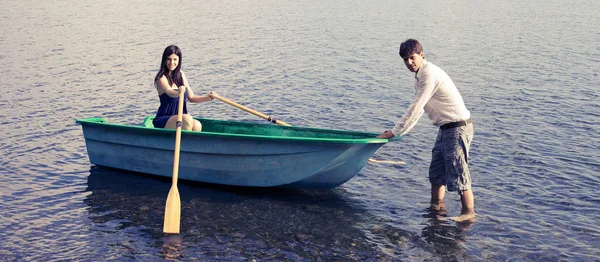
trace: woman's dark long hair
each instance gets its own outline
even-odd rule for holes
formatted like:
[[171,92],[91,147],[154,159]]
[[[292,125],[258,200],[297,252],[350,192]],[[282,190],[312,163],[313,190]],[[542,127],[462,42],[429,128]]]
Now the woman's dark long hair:
[[[180,71],[182,63],[182,54],[180,48],[175,45],[171,45],[166,47],[164,51],[162,56],[160,69],[158,73],[155,78],[155,83],[164,75],[168,80],[171,86],[174,82],[178,87],[183,85],[183,79]],[[176,54],[179,58],[179,62],[177,66],[173,71],[169,73],[169,70],[166,63],[167,58],[172,54]]]

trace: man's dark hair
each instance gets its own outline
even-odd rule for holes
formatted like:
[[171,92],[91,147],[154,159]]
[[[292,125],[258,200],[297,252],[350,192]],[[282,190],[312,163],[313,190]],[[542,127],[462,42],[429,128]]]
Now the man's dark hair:
[[401,43],[399,50],[399,55],[403,58],[409,56],[414,53],[418,54],[424,51],[422,46],[417,40],[413,39],[409,39]]

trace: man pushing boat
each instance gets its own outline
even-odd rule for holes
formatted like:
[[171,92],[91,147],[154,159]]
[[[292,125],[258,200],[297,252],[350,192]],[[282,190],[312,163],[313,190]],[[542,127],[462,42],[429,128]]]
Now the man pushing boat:
[[446,214],[444,199],[446,189],[451,192],[458,191],[461,200],[462,208],[460,216],[451,218],[456,221],[470,221],[475,218],[473,193],[471,187],[471,178],[468,166],[469,149],[473,136],[473,125],[470,119],[470,112],[466,107],[462,97],[450,77],[442,69],[426,60],[424,54],[422,45],[416,39],[408,39],[400,45],[399,53],[408,69],[415,74],[415,95],[412,102],[399,121],[392,129],[380,134],[377,138],[391,138],[398,135],[402,136],[412,129],[424,112],[439,129],[433,150],[429,171],[429,180],[431,184],[431,209],[439,214]]

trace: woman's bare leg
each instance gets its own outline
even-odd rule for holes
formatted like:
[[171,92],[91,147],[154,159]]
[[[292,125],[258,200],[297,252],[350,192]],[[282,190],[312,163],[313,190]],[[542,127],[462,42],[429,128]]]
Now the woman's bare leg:
[[193,126],[192,131],[195,131],[200,132],[202,129],[202,125],[198,120],[194,120],[194,122]]
[[[193,126],[193,118],[188,114],[184,114],[182,117],[183,122],[182,120],[183,125],[182,126],[182,130],[192,130]],[[165,126],[165,128],[172,129],[176,129],[177,117],[177,115],[174,115],[170,117]]]
[[170,117],[165,125],[164,129],[176,129],[177,115],[174,115]]

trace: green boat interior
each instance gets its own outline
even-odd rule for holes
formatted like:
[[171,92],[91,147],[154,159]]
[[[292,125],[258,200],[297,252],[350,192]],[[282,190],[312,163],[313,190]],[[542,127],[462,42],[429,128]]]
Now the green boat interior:
[[[269,124],[244,122],[217,120],[211,119],[197,118],[202,124],[202,132],[221,133],[229,134],[250,135],[270,136],[291,137],[321,138],[338,139],[355,139],[374,138],[374,134],[367,133],[337,130],[322,129],[302,127],[281,126]],[[142,126],[146,127],[154,127],[152,123],[154,116],[149,116],[144,119]]]
[[[247,122],[220,120],[201,118],[195,118],[202,123],[202,133],[208,133],[226,135],[235,135],[244,136],[280,138],[287,139],[318,140],[345,140],[349,142],[353,140],[360,143],[384,143],[388,141],[400,140],[400,137],[395,137],[389,140],[374,138],[378,134],[373,133],[352,131],[325,129],[307,127],[285,126],[270,124]],[[140,125],[127,125],[110,123],[103,118],[86,118],[77,120],[78,123],[85,123],[94,125],[98,124],[124,128],[154,128],[152,121],[155,116],[147,116]],[[191,131],[181,131],[189,134],[198,133]]]

